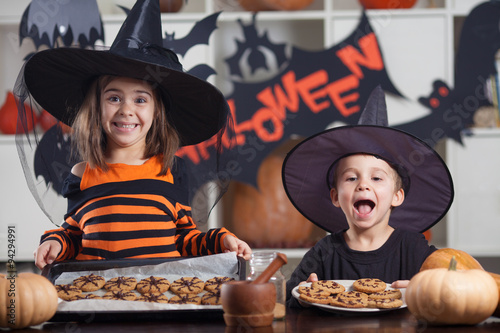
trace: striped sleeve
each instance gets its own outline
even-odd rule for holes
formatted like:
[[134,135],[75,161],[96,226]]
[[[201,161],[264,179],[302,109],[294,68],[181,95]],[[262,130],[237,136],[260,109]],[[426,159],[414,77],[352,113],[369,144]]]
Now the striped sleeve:
[[78,255],[81,250],[82,231],[81,231],[76,223],[69,217],[63,224],[60,228],[46,231],[41,238],[41,243],[50,240],[54,240],[60,243],[62,248],[56,259],[58,261],[74,259]]
[[206,232],[202,232],[198,230],[191,216],[190,207],[177,204],[177,221],[176,246],[181,256],[200,256],[221,253],[226,249],[223,244],[223,239],[228,235],[234,235],[225,228],[217,228],[211,229]]

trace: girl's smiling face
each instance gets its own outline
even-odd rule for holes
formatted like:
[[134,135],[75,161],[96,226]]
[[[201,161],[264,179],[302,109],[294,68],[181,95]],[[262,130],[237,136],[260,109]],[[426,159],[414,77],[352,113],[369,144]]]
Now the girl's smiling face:
[[330,192],[333,205],[342,209],[349,223],[350,227],[357,227],[361,229],[367,229],[382,222],[388,224],[391,208],[401,205],[404,199],[404,190],[396,188],[397,173],[388,163],[383,160],[371,155],[361,154],[356,154],[341,159],[338,163],[336,174],[336,185]]
[[107,149],[124,148],[135,147],[144,149],[146,142],[146,136],[152,125],[154,117],[155,106],[153,89],[150,84],[144,81],[125,77],[117,77],[110,82],[102,89],[101,98],[102,125],[107,137]]

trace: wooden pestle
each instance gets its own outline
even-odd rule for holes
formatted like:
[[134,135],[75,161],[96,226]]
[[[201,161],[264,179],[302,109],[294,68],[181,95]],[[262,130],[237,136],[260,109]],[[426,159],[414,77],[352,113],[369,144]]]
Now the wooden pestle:
[[265,283],[269,281],[269,280],[274,274],[274,273],[280,269],[282,265],[287,264],[287,259],[286,255],[282,253],[278,253],[276,257],[269,265],[256,279],[249,283],[254,284]]

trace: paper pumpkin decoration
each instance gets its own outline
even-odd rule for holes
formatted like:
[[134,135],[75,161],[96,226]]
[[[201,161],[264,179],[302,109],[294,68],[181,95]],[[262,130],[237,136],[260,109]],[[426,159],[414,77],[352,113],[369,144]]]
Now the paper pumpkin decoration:
[[232,195],[233,200],[232,215],[233,231],[241,238],[255,247],[299,247],[307,245],[313,226],[305,217],[296,210],[288,199],[284,190],[281,175],[281,168],[285,156],[285,152],[272,152],[262,163],[257,174],[257,188],[241,182],[235,182],[234,191]]

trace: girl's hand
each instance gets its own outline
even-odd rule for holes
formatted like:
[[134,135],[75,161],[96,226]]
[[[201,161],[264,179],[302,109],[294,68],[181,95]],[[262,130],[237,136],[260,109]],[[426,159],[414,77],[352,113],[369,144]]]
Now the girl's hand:
[[227,250],[224,252],[236,252],[238,257],[239,256],[246,260],[250,260],[252,251],[251,249],[247,243],[231,235],[227,235],[225,236],[223,241],[224,245]]
[[408,285],[410,281],[408,280],[396,280],[398,281],[394,281],[391,285],[392,288],[398,289],[403,288],[407,288]]
[[51,264],[57,257],[62,248],[60,242],[53,240],[49,240],[42,243],[37,249],[34,253],[35,264],[39,269],[43,269],[47,264]]

